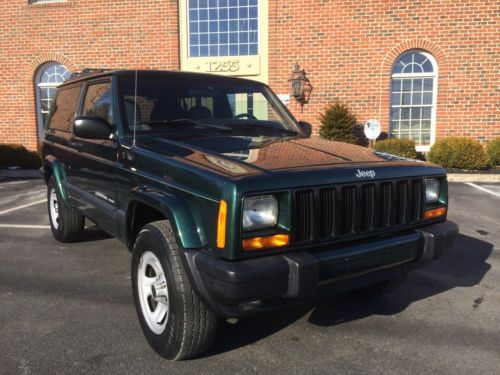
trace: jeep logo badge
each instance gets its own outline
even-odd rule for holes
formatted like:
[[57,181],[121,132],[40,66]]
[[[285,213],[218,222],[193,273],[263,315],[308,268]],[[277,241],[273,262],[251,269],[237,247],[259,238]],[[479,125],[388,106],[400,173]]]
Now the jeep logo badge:
[[358,178],[367,177],[374,178],[376,174],[374,170],[370,170],[362,171],[358,169],[357,168],[357,173],[354,175]]

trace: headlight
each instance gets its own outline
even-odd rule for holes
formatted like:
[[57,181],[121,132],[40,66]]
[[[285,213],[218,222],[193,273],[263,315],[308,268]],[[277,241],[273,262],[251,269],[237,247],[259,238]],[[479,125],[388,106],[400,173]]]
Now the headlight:
[[278,216],[278,203],[276,197],[271,195],[251,197],[245,199],[243,205],[243,230],[248,231],[271,227],[275,226],[277,224]]
[[438,202],[439,198],[440,190],[440,181],[436,179],[426,179],[426,204],[434,203]]

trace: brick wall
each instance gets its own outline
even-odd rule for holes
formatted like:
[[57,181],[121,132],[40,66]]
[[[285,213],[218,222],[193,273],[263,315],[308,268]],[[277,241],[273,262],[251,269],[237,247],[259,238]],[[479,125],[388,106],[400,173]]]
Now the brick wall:
[[0,77],[0,142],[22,143],[32,149],[36,148],[36,128],[34,78],[38,67],[46,62],[55,61],[64,64],[69,70],[79,70],[85,67],[116,68],[179,69],[178,27],[178,5],[176,0],[71,0],[61,3],[29,4],[28,0],[11,0],[0,2],[0,66],[2,67]]
[[468,1],[448,0],[408,1],[366,0],[362,1],[308,0],[297,1],[277,0],[270,2],[270,84],[277,93],[289,92],[288,83],[294,63],[298,62],[308,73],[314,87],[311,103],[305,106],[303,112],[293,103],[292,108],[297,117],[319,126],[318,113],[323,110],[325,105],[337,99],[347,102],[361,123],[371,118],[380,119],[384,130],[388,130],[390,73],[392,63],[400,53],[413,48],[423,49],[433,54],[438,61],[439,69],[436,133],[437,138],[454,135],[471,137],[481,140],[488,140],[499,136],[500,73],[500,3],[493,1]]
[[[499,126],[500,4],[494,1],[467,1],[449,0],[407,1],[367,0],[363,1],[305,0],[300,1],[270,0],[269,5],[269,26],[270,86],[278,93],[289,93],[289,80],[294,63],[299,63],[307,72],[314,86],[310,104],[306,105],[302,113],[292,100],[291,108],[298,118],[311,122],[317,131],[319,114],[327,104],[337,99],[347,102],[361,123],[371,118],[379,119],[386,131],[388,126],[390,70],[392,62],[400,53],[412,48],[424,49],[436,56],[439,65],[437,137],[457,135],[487,140],[500,136]],[[0,142],[22,143],[33,149],[36,145],[35,95],[33,83],[37,68],[45,62],[57,61],[73,71],[88,67],[171,69],[179,69],[178,0],[69,0],[63,3],[29,4],[28,0],[1,1],[0,6]]]

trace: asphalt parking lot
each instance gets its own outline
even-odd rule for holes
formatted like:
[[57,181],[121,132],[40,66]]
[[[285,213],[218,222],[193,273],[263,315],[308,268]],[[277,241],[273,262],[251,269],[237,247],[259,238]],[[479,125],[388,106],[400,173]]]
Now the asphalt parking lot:
[[234,324],[223,321],[213,347],[201,357],[190,361],[171,363],[154,354],[144,338],[135,313],[130,284],[130,254],[120,242],[90,225],[84,241],[76,244],[60,244],[52,238],[46,213],[45,188],[41,180],[3,180],[0,185],[0,374],[89,373],[123,374],[128,373],[298,373],[388,373],[407,374],[422,373],[485,374],[500,373],[500,185],[451,183],[449,218],[460,225],[461,234],[454,248],[439,261],[412,274],[402,288],[384,297],[365,299],[344,295],[300,307],[240,320]]

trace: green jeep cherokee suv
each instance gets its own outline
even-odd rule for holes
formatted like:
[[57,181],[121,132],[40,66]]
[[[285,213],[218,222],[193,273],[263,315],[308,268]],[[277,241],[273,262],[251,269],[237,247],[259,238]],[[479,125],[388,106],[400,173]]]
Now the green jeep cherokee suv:
[[408,272],[440,257],[459,233],[457,225],[446,220],[448,199],[445,170],[432,164],[397,157],[354,145],[327,141],[310,136],[310,125],[297,121],[266,85],[248,80],[192,73],[149,71],[83,71],[61,85],[44,132],[43,147],[43,174],[48,187],[48,211],[54,238],[64,242],[76,241],[84,235],[85,218],[125,243],[132,253],[132,288],[139,320],[149,344],[162,356],[175,360],[189,358],[208,348],[214,337],[218,318],[235,318],[297,302],[307,297],[353,290],[361,294],[380,293],[398,286]]

